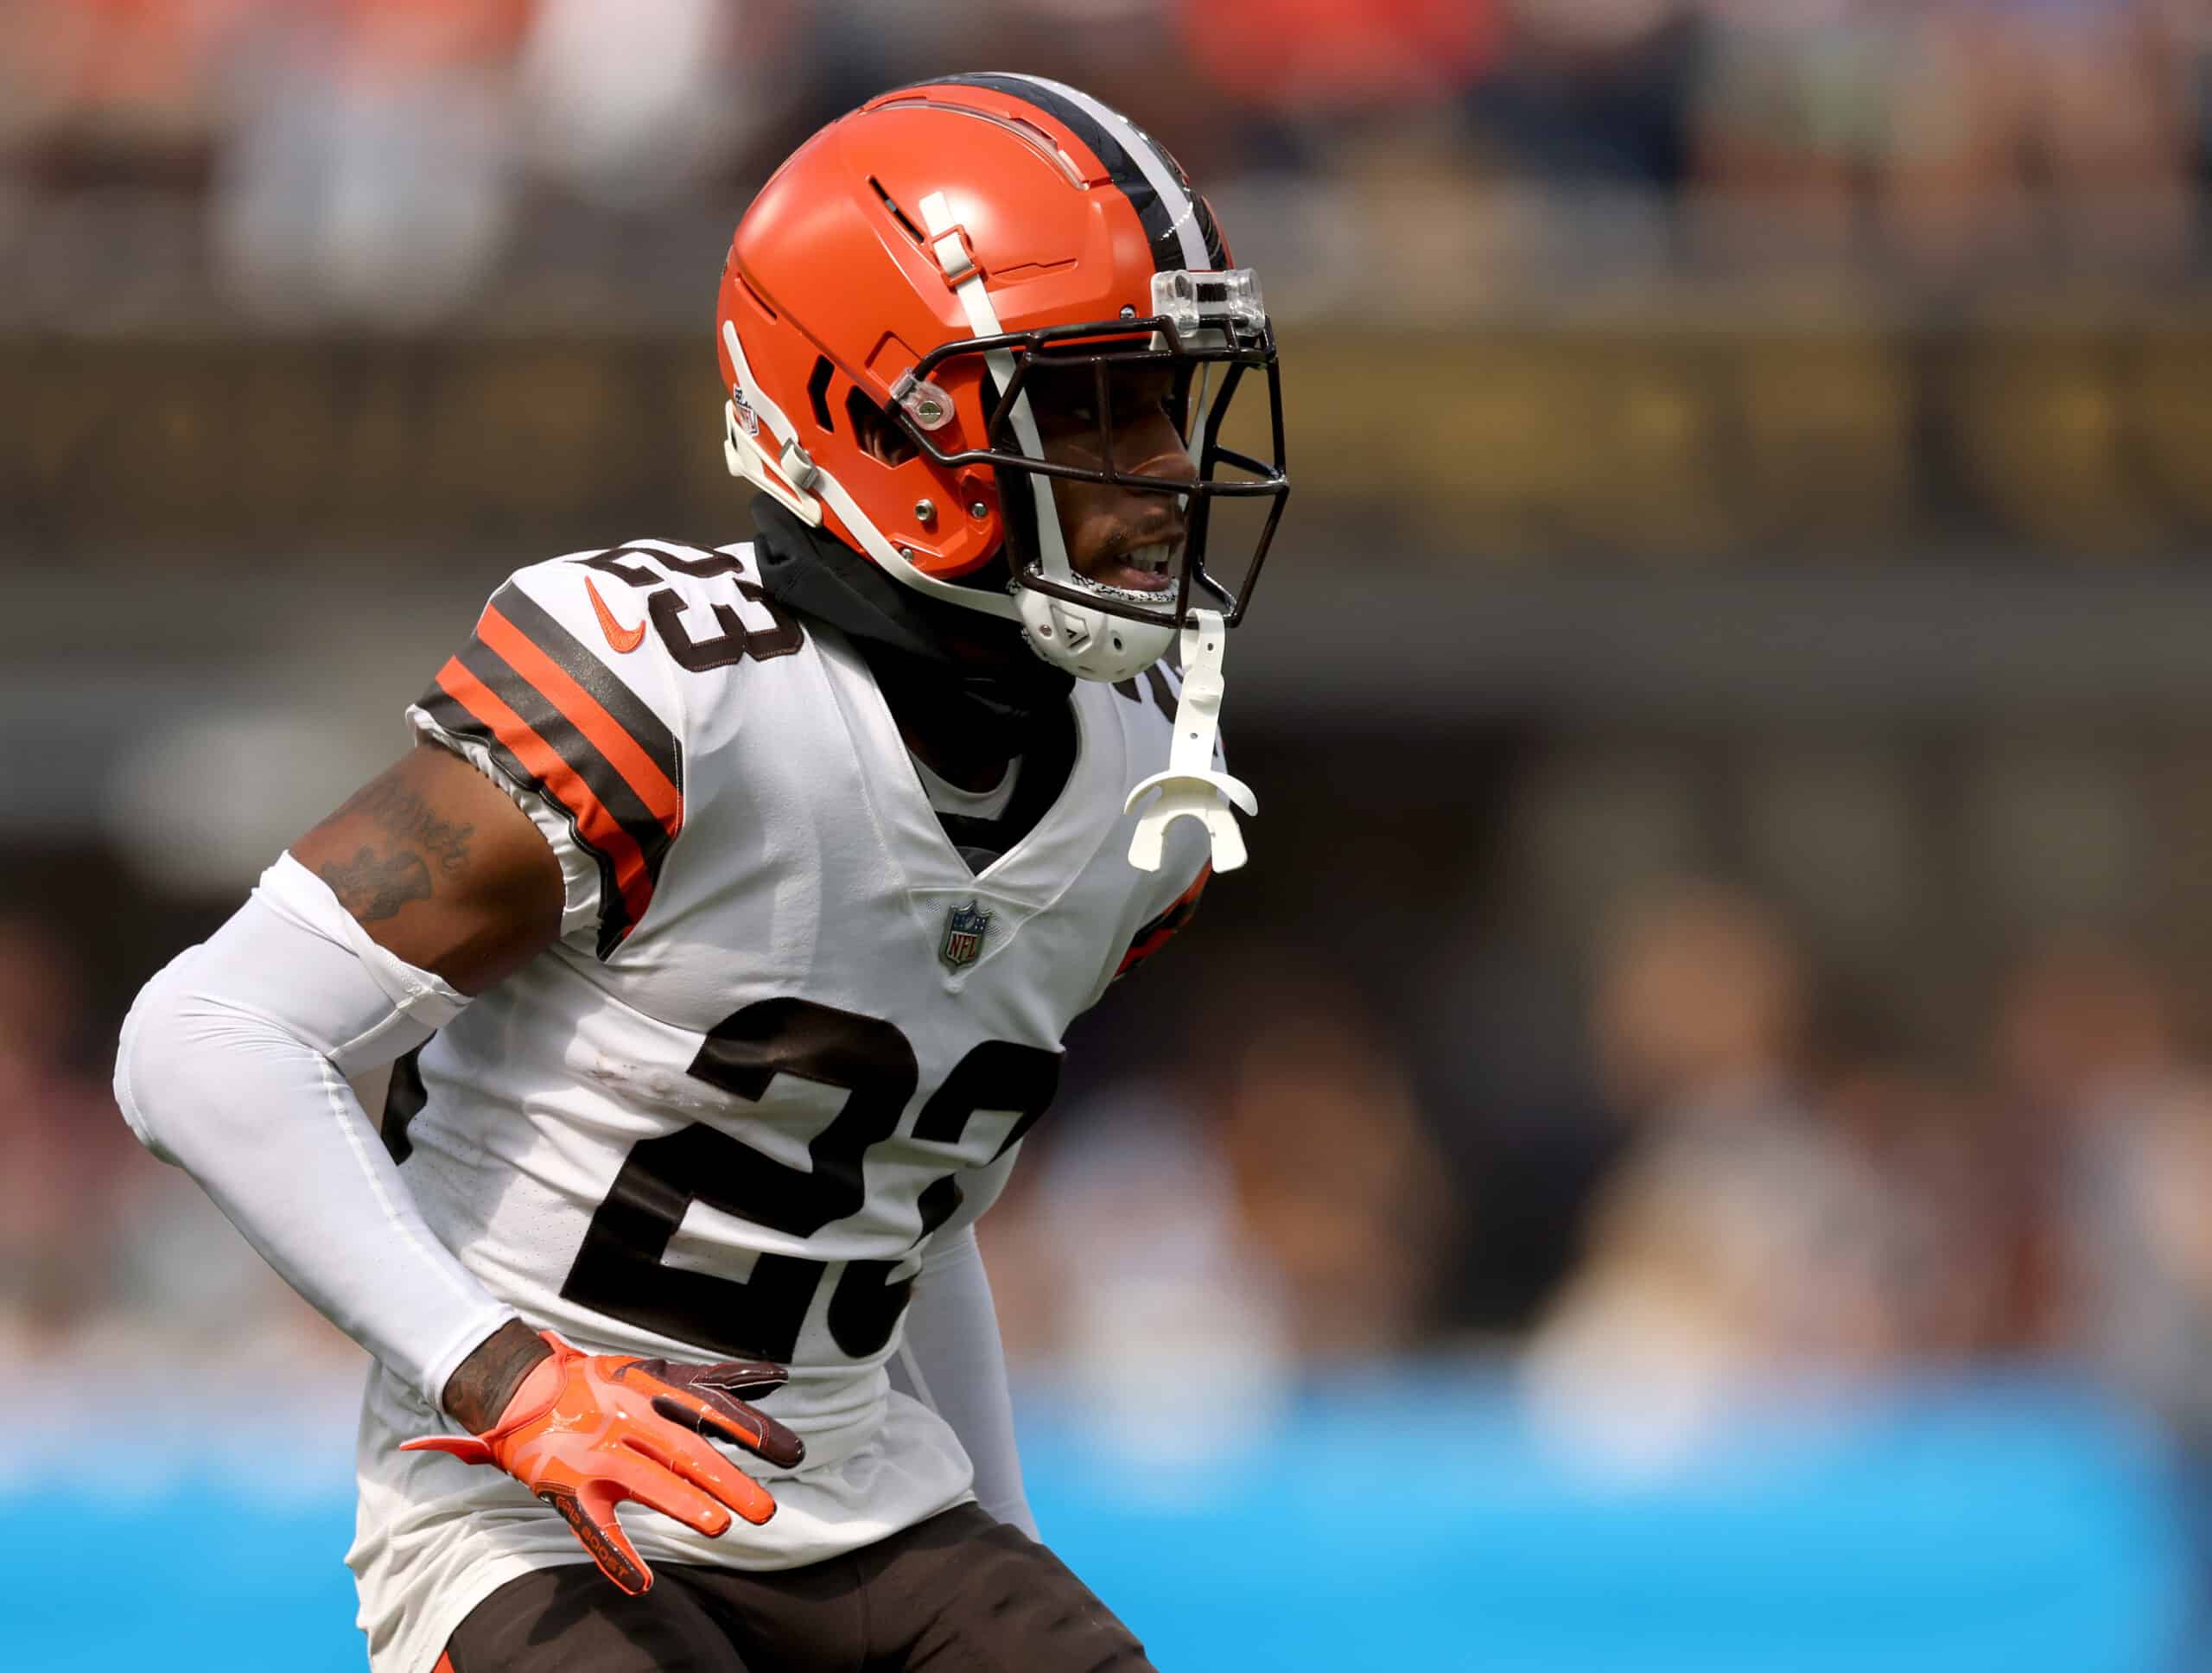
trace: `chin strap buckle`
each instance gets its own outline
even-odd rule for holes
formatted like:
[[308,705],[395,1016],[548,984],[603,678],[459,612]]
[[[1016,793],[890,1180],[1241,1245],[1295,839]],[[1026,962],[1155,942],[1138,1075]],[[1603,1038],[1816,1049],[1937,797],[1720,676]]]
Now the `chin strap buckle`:
[[819,468],[794,437],[785,442],[777,460],[777,468],[797,491],[802,493],[810,493],[820,474]]
[[1146,778],[1129,792],[1123,811],[1131,812],[1155,789],[1159,798],[1140,817],[1128,856],[1133,866],[1147,873],[1161,868],[1166,830],[1179,817],[1195,818],[1205,825],[1211,837],[1213,870],[1224,873],[1243,867],[1249,855],[1231,806],[1255,817],[1257,798],[1244,782],[1212,767],[1224,686],[1222,671],[1226,637],[1224,620],[1217,610],[1192,611],[1181,632],[1183,685],[1175,716],[1168,770]]

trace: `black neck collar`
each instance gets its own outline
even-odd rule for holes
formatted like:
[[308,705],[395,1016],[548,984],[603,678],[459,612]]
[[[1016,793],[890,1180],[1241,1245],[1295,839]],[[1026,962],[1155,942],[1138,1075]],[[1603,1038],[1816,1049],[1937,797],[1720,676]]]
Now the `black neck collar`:
[[964,749],[1007,759],[1027,752],[1042,734],[1056,734],[1065,728],[1074,677],[1035,657],[1014,624],[918,593],[826,532],[808,526],[775,499],[762,493],[752,500],[756,554],[765,590],[783,607],[835,627],[855,645],[901,725],[934,738],[950,732]]

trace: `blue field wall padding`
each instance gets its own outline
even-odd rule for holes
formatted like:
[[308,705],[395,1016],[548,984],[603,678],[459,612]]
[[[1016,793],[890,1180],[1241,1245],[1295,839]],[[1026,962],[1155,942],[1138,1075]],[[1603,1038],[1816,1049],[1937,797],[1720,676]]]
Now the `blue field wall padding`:
[[[1033,1504],[1048,1539],[1147,1641],[1164,1673],[1224,1670],[1539,1670],[1557,1673],[2173,1673],[2185,1665],[2192,1574],[2183,1476],[2126,1415],[2082,1394],[2031,1379],[1922,1391],[1819,1414],[1772,1412],[1730,1432],[1725,1448],[1660,1475],[1608,1476],[1559,1454],[1503,1384],[1429,1373],[1300,1395],[1227,1454],[1164,1470],[1115,1444],[1046,1395],[1027,1400],[1023,1447]],[[201,1454],[156,1483],[129,1472],[71,1472],[70,1458],[114,1457],[52,1435],[0,1459],[0,1661],[44,1673],[160,1667],[175,1673],[319,1673],[365,1664],[342,1554],[351,1536],[350,1442],[328,1409],[288,1447],[294,1470],[241,1466],[251,1443]],[[126,1444],[134,1460],[180,1458],[177,1440],[137,1434]]]

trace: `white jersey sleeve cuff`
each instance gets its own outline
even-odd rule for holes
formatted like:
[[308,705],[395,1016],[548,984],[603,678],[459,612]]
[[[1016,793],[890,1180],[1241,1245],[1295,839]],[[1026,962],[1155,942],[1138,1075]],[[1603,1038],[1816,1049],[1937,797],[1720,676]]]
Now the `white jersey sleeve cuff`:
[[448,748],[467,760],[509,797],[541,832],[560,864],[565,887],[560,932],[562,939],[594,932],[600,919],[603,877],[597,859],[577,841],[567,815],[528,787],[517,784],[496,762],[490,749],[480,741],[448,732],[418,703],[407,709],[407,721],[418,738]]

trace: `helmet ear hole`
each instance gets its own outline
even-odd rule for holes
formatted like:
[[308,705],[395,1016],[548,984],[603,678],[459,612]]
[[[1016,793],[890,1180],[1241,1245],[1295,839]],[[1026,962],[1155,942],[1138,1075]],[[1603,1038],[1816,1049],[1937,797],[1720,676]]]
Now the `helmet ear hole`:
[[918,448],[909,436],[885,410],[874,404],[857,384],[849,389],[845,401],[846,415],[860,448],[887,467],[897,468],[918,456]]

